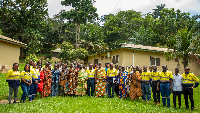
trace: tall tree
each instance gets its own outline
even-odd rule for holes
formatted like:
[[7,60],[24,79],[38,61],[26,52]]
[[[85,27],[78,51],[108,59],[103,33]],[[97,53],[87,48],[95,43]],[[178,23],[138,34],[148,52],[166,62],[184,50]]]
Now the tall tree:
[[14,0],[16,1],[10,0],[2,0],[1,2],[0,0],[0,4],[2,8],[0,8],[1,15],[0,16],[0,27],[4,33],[4,35],[14,39],[16,39],[23,42],[28,44],[27,50],[29,54],[32,53],[38,52],[42,47],[42,43],[41,41],[43,37],[42,37],[41,33],[44,28],[45,28],[46,24],[45,20],[48,15],[47,6],[47,0]]
[[81,24],[86,24],[87,22],[91,22],[98,17],[98,14],[96,13],[97,9],[93,6],[94,0],[65,0],[60,2],[62,3],[60,4],[67,6],[71,6],[75,9],[71,9],[73,10],[67,12],[63,12],[62,15],[65,19],[67,19],[69,23],[74,23],[76,26],[76,49],[78,48],[78,44],[77,40],[79,39],[80,27]]

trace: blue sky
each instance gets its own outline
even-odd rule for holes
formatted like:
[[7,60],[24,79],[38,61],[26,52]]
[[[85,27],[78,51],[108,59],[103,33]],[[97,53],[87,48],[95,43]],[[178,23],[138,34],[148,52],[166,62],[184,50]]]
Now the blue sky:
[[[199,14],[200,16],[200,0],[96,0],[95,4],[93,5],[97,8],[97,12],[99,15],[100,16],[112,13],[113,14],[115,14],[120,11],[131,10],[133,10],[132,9],[136,11],[141,12],[144,14],[154,11],[151,9],[155,9],[157,4],[158,5],[161,4],[165,4],[166,6],[166,8],[175,8],[175,10],[179,9],[183,12],[190,12],[191,15]],[[59,13],[60,10],[64,9],[68,11],[73,7],[66,6],[68,7],[66,7],[61,5],[61,1],[63,0],[47,0],[48,4],[48,9],[50,18],[51,17],[53,17],[53,15]]]

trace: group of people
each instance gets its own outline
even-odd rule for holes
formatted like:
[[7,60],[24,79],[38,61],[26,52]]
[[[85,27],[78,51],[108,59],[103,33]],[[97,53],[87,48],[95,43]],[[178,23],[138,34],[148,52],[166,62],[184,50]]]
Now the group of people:
[[116,64],[114,69],[113,63],[106,64],[105,68],[103,68],[102,63],[92,65],[94,64],[89,63],[87,67],[79,63],[74,62],[70,64],[69,69],[67,63],[57,62],[52,67],[50,62],[46,62],[44,66],[42,66],[42,62],[38,61],[37,63],[30,60],[29,64],[25,64],[24,71],[20,72],[18,69],[19,65],[18,63],[13,63],[13,69],[8,71],[6,76],[6,80],[9,85],[9,95],[8,100],[10,104],[11,102],[12,95],[14,91],[14,103],[16,103],[18,91],[20,84],[23,91],[20,102],[25,102],[27,95],[29,98],[29,102],[33,101],[38,91],[41,95],[41,98],[49,96],[83,96],[88,94],[88,96],[103,97],[108,94],[108,98],[113,98],[115,93],[120,98],[125,98],[130,97],[130,99],[135,100],[141,97],[145,101],[149,102],[151,98],[151,91],[153,94],[154,103],[158,105],[160,104],[160,94],[161,92],[163,106],[166,106],[166,99],[167,101],[167,106],[170,107],[170,94],[173,93],[173,99],[174,107],[176,107],[176,97],[178,94],[179,108],[181,107],[181,94],[184,94],[185,104],[187,109],[189,108],[188,101],[188,95],[191,102],[191,110],[194,110],[193,89],[199,86],[199,79],[191,72],[189,67],[185,67],[185,72],[181,75],[179,74],[179,70],[177,67],[175,70],[175,74],[168,70],[166,65],[161,66],[163,69],[160,73],[157,69],[157,66],[150,66],[148,72],[147,66],[143,66],[143,69],[137,65],[136,67],[131,66],[126,68],[125,66],[117,66]]

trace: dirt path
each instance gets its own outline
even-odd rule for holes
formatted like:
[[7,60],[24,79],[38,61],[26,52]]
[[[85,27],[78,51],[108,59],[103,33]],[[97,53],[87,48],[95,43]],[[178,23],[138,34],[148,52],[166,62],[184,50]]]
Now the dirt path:
[[[9,103],[8,100],[2,100],[1,99],[0,104],[8,104]],[[11,103],[15,102],[13,101],[15,100],[11,100]],[[18,103],[21,101],[16,101]]]

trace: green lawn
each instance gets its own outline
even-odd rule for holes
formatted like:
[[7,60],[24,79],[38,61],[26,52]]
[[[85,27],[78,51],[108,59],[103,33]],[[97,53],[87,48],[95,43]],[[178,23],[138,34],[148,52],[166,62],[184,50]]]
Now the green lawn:
[[[102,98],[88,97],[89,96],[79,97],[56,97],[50,98],[52,97],[42,98],[44,99],[37,98],[36,101],[30,103],[30,102],[23,103],[11,104],[0,105],[0,110],[2,113],[7,112],[71,112],[78,112],[76,113],[83,112],[90,112],[94,113],[105,112],[109,112],[113,113],[120,112],[139,112],[137,113],[144,112],[158,112],[162,113],[169,112],[191,112],[190,110],[185,110],[184,100],[182,94],[182,107],[180,110],[179,108],[175,109],[173,108],[172,97],[172,93],[171,96],[171,107],[172,108],[162,107],[162,103],[158,106],[154,104],[152,99],[149,104],[145,102],[142,102],[142,99],[137,100],[135,101],[128,99],[120,99],[116,97],[112,98],[111,99],[106,97]],[[6,100],[7,100],[8,90],[8,86],[6,82],[5,83],[5,78],[6,74],[0,74],[0,98]],[[200,112],[199,110],[200,106],[200,99],[199,92],[200,87],[199,87],[195,89],[194,90],[195,110],[193,112]],[[22,92],[21,88],[20,86],[18,95],[19,99],[20,99]]]

